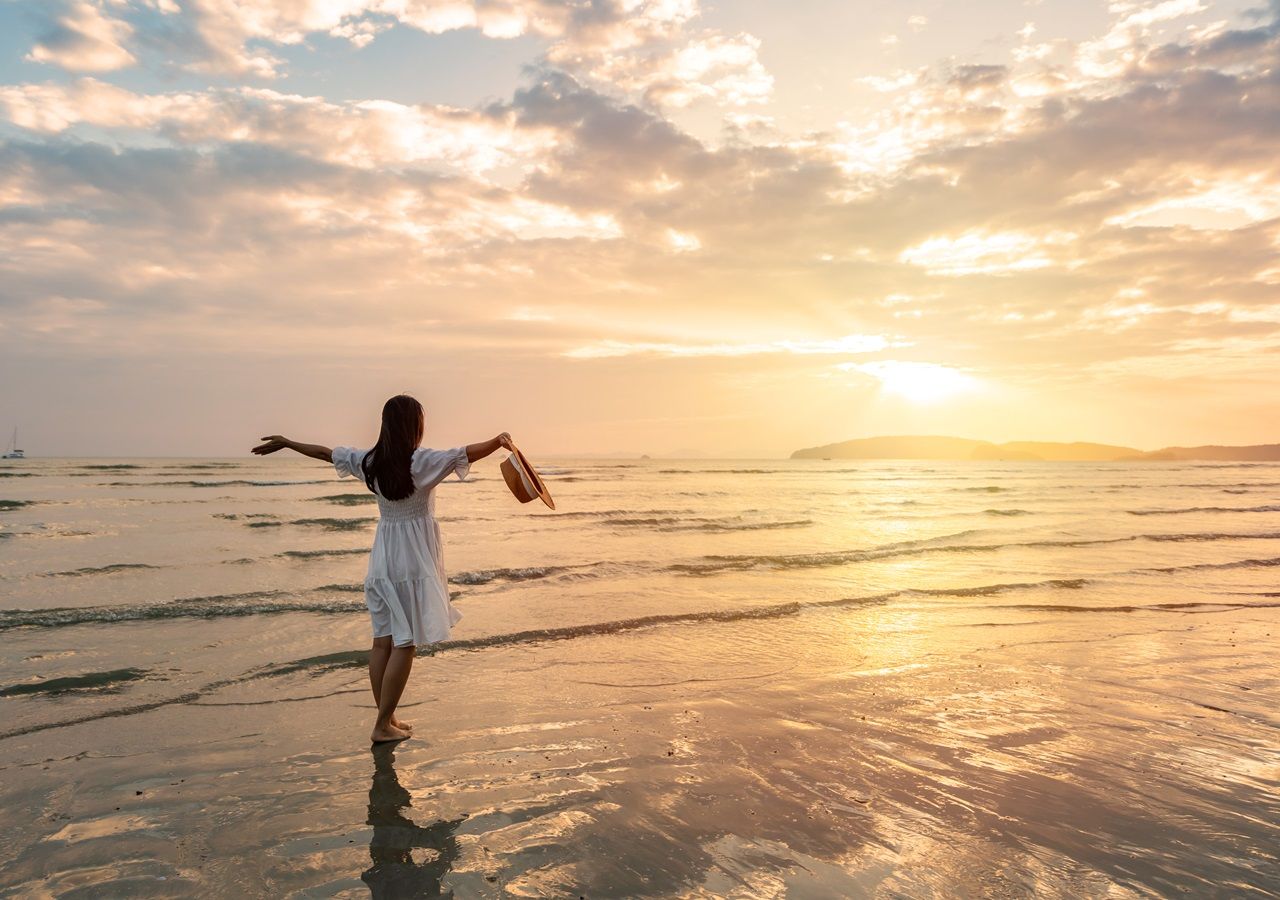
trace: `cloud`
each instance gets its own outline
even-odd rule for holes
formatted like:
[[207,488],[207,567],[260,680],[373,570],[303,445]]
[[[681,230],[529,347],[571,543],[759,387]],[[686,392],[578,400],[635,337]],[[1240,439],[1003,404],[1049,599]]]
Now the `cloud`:
[[1280,181],[1269,180],[1260,172],[1238,178],[1205,179],[1192,177],[1187,192],[1165,196],[1108,218],[1106,224],[1124,227],[1184,227],[1203,230],[1235,229],[1280,217]]
[[1008,76],[1008,67],[1003,65],[982,64],[984,65],[963,65],[956,68],[950,79],[950,83],[957,86],[967,95],[977,92],[984,93],[1000,87],[1004,84]]
[[733,106],[762,102],[769,97],[774,81],[758,59],[759,40],[750,34],[726,35],[712,29],[691,29],[701,12],[696,0],[597,0],[584,4],[553,0],[298,0],[289,3],[261,0],[188,0],[179,6],[169,0],[155,4],[155,15],[135,14],[136,26],[125,20],[128,4],[95,5],[87,0],[76,0],[56,26],[32,51],[32,58],[76,71],[106,71],[135,63],[134,55],[124,47],[130,39],[168,64],[202,74],[268,79],[283,75],[283,61],[272,49],[300,44],[318,33],[346,40],[358,47],[368,46],[381,33],[397,25],[434,35],[469,28],[497,41],[531,34],[548,40],[546,59],[552,65],[660,105],[687,106],[701,99]]
[[1081,43],[1076,51],[1075,66],[1084,77],[1092,79],[1106,79],[1120,76],[1137,64],[1145,49],[1146,39],[1154,25],[1195,14],[1207,8],[1201,0],[1165,0],[1150,6],[1124,0],[1115,0],[1109,7],[1115,18],[1108,32],[1099,38]]
[[582,56],[568,57],[554,50],[549,56],[552,62],[582,71],[593,80],[636,95],[655,106],[686,107],[700,100],[709,100],[724,106],[737,107],[768,101],[773,88],[773,79],[758,59],[759,40],[748,34],[729,36],[711,33],[691,40],[681,46],[669,46],[653,52],[637,54],[597,53],[592,60]]
[[[0,302],[8,340],[36,339],[55,346],[69,342],[129,355],[158,341],[171,350],[182,346],[232,349],[243,346],[248,322],[259,339],[273,341],[283,353],[337,343],[347,348],[403,347],[426,338],[466,343],[457,333],[431,332],[426,323],[443,317],[454,323],[487,317],[484,304],[460,307],[458,297],[474,284],[527,279],[512,258],[494,265],[473,256],[476,247],[491,244],[616,240],[620,230],[608,215],[582,213],[466,179],[419,173],[380,173],[300,159],[271,149],[240,145],[209,151],[133,149],[115,151],[92,145],[10,145],[0,148],[0,232],[8,248],[0,266]],[[77,332],[47,330],[48,300],[60,296],[102,303]],[[361,316],[366,303],[379,309],[376,317]]]
[[931,275],[953,275],[1004,274],[1047,267],[1054,264],[1052,256],[1053,248],[1068,244],[1076,238],[1076,234],[1056,232],[1043,236],[1014,232],[996,232],[970,231],[955,237],[932,237],[901,252],[899,261],[923,268]]
[[635,342],[615,340],[606,340],[568,350],[563,355],[570,358],[590,359],[640,355],[651,355],[671,357],[734,357],[766,354],[833,355],[860,354],[883,350],[891,345],[889,339],[882,335],[868,335],[854,334],[835,339],[817,339],[779,340],[764,342],[677,343],[671,342]]
[[100,6],[87,0],[70,0],[50,26],[37,40],[27,58],[36,62],[53,64],[74,72],[107,72],[129,67],[136,62],[135,57],[123,46],[132,34],[132,28],[125,22],[111,15]]
[[264,89],[241,88],[148,95],[137,94],[87,77],[66,85],[54,83],[0,86],[0,110],[14,124],[42,133],[60,133],[80,124],[158,134],[184,145],[248,142],[283,148],[322,160],[362,167],[426,164],[455,167],[474,174],[526,162],[551,146],[556,136],[546,129],[517,127],[513,110],[498,104],[482,110],[467,110],[437,105],[412,106],[381,100],[333,103],[320,98],[286,94]]

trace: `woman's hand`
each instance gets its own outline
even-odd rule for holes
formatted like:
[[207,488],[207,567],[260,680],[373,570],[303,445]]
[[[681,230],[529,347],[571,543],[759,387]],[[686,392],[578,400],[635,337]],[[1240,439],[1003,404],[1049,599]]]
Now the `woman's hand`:
[[264,443],[252,448],[252,453],[259,455],[266,455],[291,447],[291,441],[280,435],[272,435],[261,438]]
[[496,438],[499,445],[509,450],[515,450],[510,434],[506,432],[501,432]]

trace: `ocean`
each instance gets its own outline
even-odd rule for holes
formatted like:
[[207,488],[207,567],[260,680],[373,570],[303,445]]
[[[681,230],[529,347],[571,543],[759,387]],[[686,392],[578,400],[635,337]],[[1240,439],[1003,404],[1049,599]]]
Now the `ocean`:
[[447,570],[462,619],[447,642],[421,652],[404,700],[416,737],[393,749],[368,750],[372,708],[362,668],[370,628],[361,585],[378,509],[363,485],[317,462],[283,456],[260,459],[31,459],[0,462],[0,888],[19,894],[354,896],[454,890],[458,896],[908,896],[986,893],[1073,896],[1280,895],[1280,584],[1280,465],[1264,463],[1039,463],[819,460],[539,460],[558,511],[512,499],[491,458],[436,488]]

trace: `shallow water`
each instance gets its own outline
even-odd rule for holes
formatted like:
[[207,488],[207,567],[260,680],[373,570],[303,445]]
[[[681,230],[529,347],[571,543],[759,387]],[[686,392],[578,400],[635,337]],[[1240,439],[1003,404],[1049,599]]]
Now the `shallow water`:
[[358,484],[308,460],[29,460],[0,463],[0,661],[0,886],[24,892],[316,895],[442,890],[468,895],[910,896],[965,893],[1103,895],[1280,893],[1280,745],[1276,651],[1280,646],[1280,466],[1269,464],[1068,464],[812,461],[543,461],[559,512],[515,503],[489,460],[437,490],[448,568],[463,622],[418,668],[406,696],[419,736],[392,751],[367,752],[368,705],[361,667],[369,629],[360,587],[376,509]]

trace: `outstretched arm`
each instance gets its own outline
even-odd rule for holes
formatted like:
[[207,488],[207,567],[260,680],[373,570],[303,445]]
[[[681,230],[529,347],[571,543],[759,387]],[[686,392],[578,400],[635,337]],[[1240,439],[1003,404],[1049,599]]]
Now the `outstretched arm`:
[[488,441],[467,445],[466,450],[468,462],[473,462],[486,457],[497,451],[501,447],[513,450],[513,445],[509,433],[505,432]]
[[252,448],[252,452],[257,455],[267,455],[283,449],[290,449],[303,455],[326,462],[332,463],[332,449],[321,445],[300,443],[278,435],[262,437],[264,443]]

